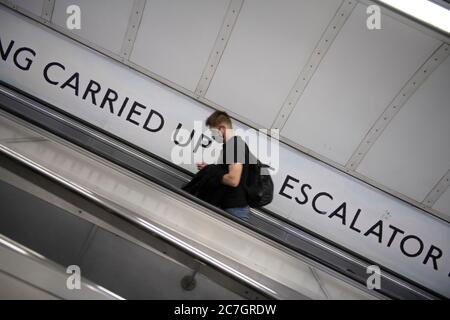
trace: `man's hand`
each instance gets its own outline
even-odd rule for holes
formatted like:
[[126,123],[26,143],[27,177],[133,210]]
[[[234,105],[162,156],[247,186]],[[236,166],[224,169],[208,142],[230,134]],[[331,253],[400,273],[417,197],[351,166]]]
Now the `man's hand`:
[[196,162],[197,169],[200,170],[207,166],[208,164],[204,162],[198,162],[197,164]]

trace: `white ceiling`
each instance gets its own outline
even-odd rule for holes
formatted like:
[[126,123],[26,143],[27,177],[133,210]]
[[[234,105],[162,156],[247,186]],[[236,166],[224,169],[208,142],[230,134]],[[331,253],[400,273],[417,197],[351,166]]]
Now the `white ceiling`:
[[39,16],[41,15],[44,2],[44,0],[36,0],[32,1],[28,0],[10,0],[10,2],[17,6],[21,8],[29,11],[34,14]]
[[280,1],[264,0],[248,0],[244,3],[229,41],[210,86],[206,94],[206,98],[265,127],[270,127],[278,111],[319,39],[341,3],[339,0],[327,0],[323,1],[311,0],[300,1],[296,0],[284,0]]
[[144,12],[131,57],[131,61],[189,90],[194,91],[209,57],[210,52],[222,24],[223,19],[230,1],[218,0],[194,0],[184,1],[162,0],[148,0]]
[[357,171],[373,179],[418,201],[422,202],[427,194],[448,170],[450,166],[450,75],[450,56],[430,76],[406,103],[365,157]]
[[119,53],[120,51],[127,28],[133,2],[132,0],[79,0],[75,1],[69,0],[56,0],[52,20],[52,22],[57,25],[66,28],[66,21],[68,16],[66,10],[69,5],[77,4],[80,8],[81,14],[81,30],[73,29],[73,33],[89,41],[115,53]]
[[364,6],[359,4],[349,18],[321,63],[286,124],[281,132],[283,136],[344,166],[370,127],[374,123],[405,83],[427,59],[439,45],[438,41],[388,17],[383,17],[381,30],[370,30],[365,27],[367,16]]
[[[82,29],[74,33],[118,60],[128,62],[157,79],[213,107],[230,111],[237,119],[254,126],[269,127],[275,123],[288,97],[301,73],[315,54],[315,49],[326,36],[333,35],[329,49],[323,53],[298,100],[286,114],[287,119],[281,126],[281,140],[302,151],[308,151],[319,159],[360,178],[415,205],[423,206],[422,202],[450,168],[450,57],[438,66],[423,83],[417,83],[418,89],[409,96],[368,150],[357,167],[350,170],[346,165],[372,127],[405,86],[444,41],[449,45],[450,37],[429,30],[392,12],[382,9],[381,30],[368,30],[366,26],[366,8],[370,1],[360,0],[347,19],[334,30],[334,19],[343,13],[344,6],[356,0],[273,0],[147,0],[138,25],[130,60],[120,55],[130,21],[138,2],[114,0],[56,0],[52,22],[64,27],[65,7],[70,4],[78,4],[83,9]],[[195,91],[208,64],[219,35],[223,36],[230,8],[240,8],[237,19],[229,36],[224,39],[225,45],[218,64],[213,68],[207,92],[199,96]],[[430,207],[424,207],[428,211],[450,220],[450,192],[448,188]],[[16,1],[17,4],[41,16],[43,1]]]

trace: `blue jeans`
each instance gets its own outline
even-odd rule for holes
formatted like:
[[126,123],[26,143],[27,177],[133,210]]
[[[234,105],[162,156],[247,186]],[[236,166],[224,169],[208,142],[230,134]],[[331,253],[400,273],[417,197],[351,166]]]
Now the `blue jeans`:
[[226,211],[232,215],[243,220],[248,222],[249,220],[250,214],[250,210],[248,206],[243,207],[229,208],[225,209],[225,211]]

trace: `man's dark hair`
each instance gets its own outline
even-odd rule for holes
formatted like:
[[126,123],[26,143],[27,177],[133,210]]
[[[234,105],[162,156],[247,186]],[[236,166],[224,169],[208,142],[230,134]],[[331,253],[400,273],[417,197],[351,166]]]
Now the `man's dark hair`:
[[220,124],[225,123],[231,128],[232,127],[231,120],[229,116],[226,112],[217,110],[212,113],[206,120],[206,126],[215,128],[219,126]]

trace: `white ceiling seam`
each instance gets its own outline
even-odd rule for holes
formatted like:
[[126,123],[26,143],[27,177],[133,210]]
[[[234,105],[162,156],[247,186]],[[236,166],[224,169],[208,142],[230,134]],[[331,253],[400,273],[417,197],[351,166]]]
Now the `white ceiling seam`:
[[450,185],[450,169],[449,169],[438,182],[424,199],[422,202],[425,206],[431,207],[435,206],[434,205],[441,196],[446,192]]
[[41,17],[47,21],[51,21],[53,14],[55,4],[55,0],[44,0]]
[[196,98],[203,97],[208,89],[216,70],[227,44],[238,17],[243,4],[244,0],[231,0],[223,21],[222,25],[219,32],[214,45],[209,56],[209,58],[205,66],[200,79],[195,90]]
[[304,91],[310,80],[312,78],[320,63],[347,20],[359,1],[353,0],[349,1],[345,0],[341,5],[325,31],[319,40],[310,57],[300,73],[295,83],[284,102],[270,128],[282,129]]
[[129,58],[133,49],[134,43],[136,39],[137,34],[145,7],[146,3],[146,0],[134,0],[133,6],[131,12],[128,24],[127,29],[122,45],[120,52],[120,56],[125,60],[129,60]]
[[449,55],[449,45],[444,43],[439,46],[435,51],[427,60],[414,74],[386,108],[361,141],[358,147],[347,162],[345,167],[350,170],[356,170],[370,149],[381,135],[387,126],[408,100],[433,72]]

